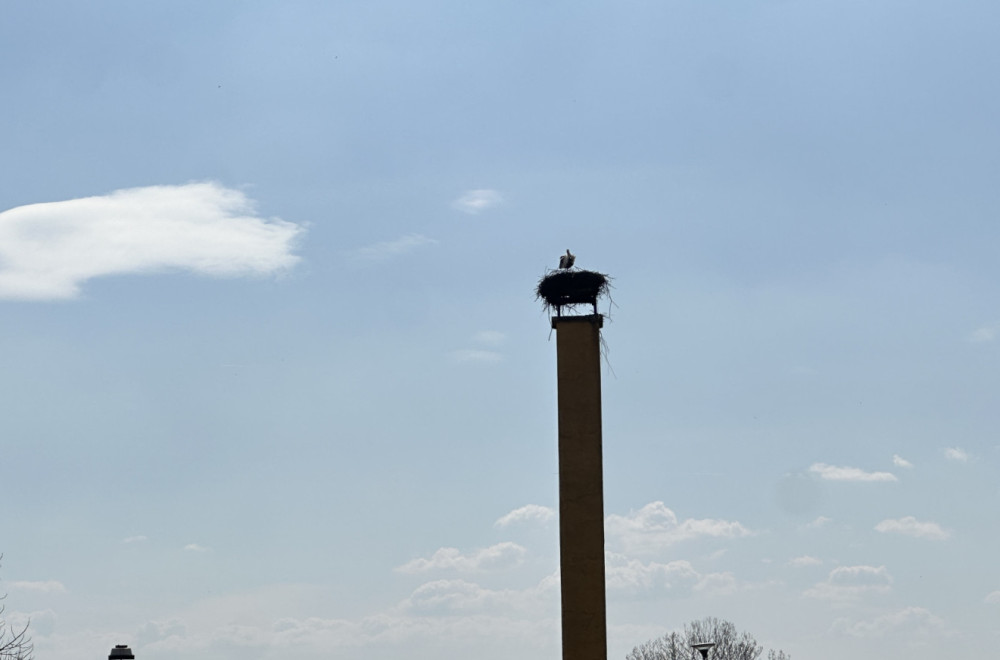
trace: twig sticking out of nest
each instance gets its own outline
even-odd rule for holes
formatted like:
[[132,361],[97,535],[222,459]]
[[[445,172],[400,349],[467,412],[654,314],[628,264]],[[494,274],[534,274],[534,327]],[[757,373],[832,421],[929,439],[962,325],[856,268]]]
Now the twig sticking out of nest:
[[607,275],[594,271],[571,269],[549,271],[539,282],[536,289],[536,299],[542,300],[546,311],[555,308],[557,315],[561,315],[562,308],[566,306],[571,308],[577,305],[584,304],[593,305],[596,315],[597,301],[600,296],[609,294],[610,279]]

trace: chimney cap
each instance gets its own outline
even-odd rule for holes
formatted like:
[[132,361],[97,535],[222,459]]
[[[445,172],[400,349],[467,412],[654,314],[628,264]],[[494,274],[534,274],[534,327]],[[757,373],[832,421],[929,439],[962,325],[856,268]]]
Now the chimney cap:
[[134,660],[135,657],[129,647],[123,644],[119,644],[113,648],[108,656],[109,660]]

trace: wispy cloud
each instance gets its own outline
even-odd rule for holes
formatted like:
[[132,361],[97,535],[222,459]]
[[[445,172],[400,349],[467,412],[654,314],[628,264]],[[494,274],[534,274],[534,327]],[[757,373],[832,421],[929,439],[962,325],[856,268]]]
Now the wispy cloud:
[[859,468],[834,466],[821,463],[816,463],[809,467],[809,472],[815,474],[824,480],[835,481],[870,482],[893,482],[898,480],[896,476],[891,473],[885,472],[868,472]]
[[525,548],[513,542],[502,542],[466,555],[455,548],[446,547],[438,549],[430,558],[420,558],[414,559],[396,568],[397,573],[419,573],[435,570],[455,570],[461,572],[474,572],[507,568],[519,565],[527,553]]
[[663,563],[653,562],[647,563],[619,554],[608,552],[606,556],[606,581],[608,590],[619,590],[635,593],[641,593],[653,591],[690,591],[701,581],[703,576],[695,570],[689,561],[679,560]]
[[836,601],[847,601],[856,600],[870,593],[885,593],[889,591],[893,580],[884,566],[855,565],[837,567],[830,572],[826,581],[818,583],[804,592],[804,595],[815,598]]
[[883,615],[869,621],[860,621],[853,624],[841,618],[835,622],[833,629],[837,631],[851,636],[865,638],[883,636],[891,632],[897,632],[904,629],[924,634],[940,634],[945,625],[945,621],[924,608],[918,607],[908,607],[899,611]]
[[493,524],[501,528],[514,524],[521,524],[531,522],[547,523],[555,519],[556,514],[553,508],[534,504],[529,504],[522,507],[515,509],[501,517]]
[[720,596],[730,595],[739,590],[741,586],[735,575],[730,572],[718,572],[704,575],[697,585],[695,585],[694,591],[702,594]]
[[967,338],[970,342],[977,343],[982,343],[994,341],[1000,333],[1000,323],[993,323],[978,328],[969,334]]
[[474,341],[481,344],[492,346],[498,346],[504,343],[506,339],[506,335],[502,332],[490,330],[486,330],[477,333],[473,338]]
[[902,457],[897,454],[894,454],[892,459],[895,466],[908,469],[913,468],[913,464],[909,461]]
[[[397,619],[389,624],[404,630],[416,624],[422,628],[436,620],[461,620],[451,616],[442,617],[432,615],[475,615],[465,620],[459,625],[464,628],[478,620],[503,613],[516,617],[527,616],[535,620],[539,614],[550,614],[553,597],[558,602],[557,594],[559,581],[557,576],[546,576],[536,585],[523,590],[511,589],[493,590],[465,580],[457,579],[436,580],[423,584],[401,603],[397,611],[407,613],[432,616],[418,621],[408,617]],[[489,637],[497,635],[497,619],[487,621],[492,633]],[[436,634],[455,635],[455,630],[442,630],[439,625]],[[519,631],[510,630],[514,635]]]
[[877,524],[874,529],[879,532],[886,533],[896,533],[909,536],[934,540],[943,540],[949,538],[950,534],[934,522],[921,522],[911,515],[897,519],[886,519]]
[[944,448],[944,454],[947,459],[956,462],[968,462],[970,456],[966,451],[958,447]]
[[203,546],[196,543],[191,543],[183,547],[184,551],[200,553],[208,552],[209,548]]
[[687,595],[695,592],[710,595],[724,595],[733,593],[746,585],[740,583],[733,574],[728,572],[702,573],[696,570],[690,562],[685,560],[676,560],[665,563],[653,561],[646,563],[628,556],[611,552],[606,552],[606,585],[608,590],[634,595],[647,595],[656,593],[676,595]]
[[466,192],[453,202],[452,206],[458,210],[470,214],[477,214],[501,203],[503,199],[500,193],[495,190],[489,189],[474,189]]
[[680,541],[701,537],[734,538],[752,535],[751,531],[739,522],[714,519],[693,519],[679,520],[675,513],[665,506],[663,502],[656,501],[624,516],[612,514],[606,517],[606,531],[610,538],[619,540],[627,551],[647,552],[660,549]]
[[450,355],[455,362],[462,363],[494,364],[502,361],[502,355],[498,352],[480,349],[460,349],[452,351]]
[[100,196],[22,206],[0,213],[0,298],[30,300],[70,299],[79,295],[82,284],[91,279],[104,276],[181,270],[209,276],[227,277],[270,274],[291,268],[300,259],[291,253],[303,227],[277,219],[258,218],[252,201],[241,192],[208,182],[174,186],[156,186],[120,190]]
[[127,537],[122,540],[123,543],[133,543],[144,542],[148,540],[148,537],[144,535],[137,535],[133,536]]
[[378,263],[388,261],[427,246],[437,244],[438,241],[419,234],[407,234],[394,240],[377,243],[357,249],[354,253],[355,260],[364,263]]
[[45,581],[14,581],[10,583],[10,588],[19,591],[25,591],[45,593],[65,593],[68,591],[61,582],[53,580]]
[[788,563],[790,566],[797,567],[814,566],[821,565],[824,561],[815,557],[805,555],[791,559]]
[[988,604],[1000,604],[1000,589],[992,592],[985,597],[984,602]]
[[[406,597],[383,610],[345,618],[322,618],[315,613],[321,589],[300,585],[275,585],[201,599],[163,619],[137,627],[131,648],[143,647],[143,656],[183,657],[264,657],[278,649],[302,658],[352,657],[370,655],[408,657],[452,657],[454,649],[497,658],[530,657],[558,636],[558,577],[549,575],[522,589],[487,587],[466,579],[437,579],[420,584]],[[114,646],[116,636],[88,634],[58,634],[59,651],[50,657],[74,658],[81,648],[101,648]],[[53,648],[53,638],[45,639],[45,649]]]
[[503,355],[495,349],[505,341],[506,337],[503,333],[496,331],[481,331],[472,338],[473,342],[479,344],[490,347],[490,349],[482,348],[467,348],[455,350],[450,353],[452,360],[459,363],[495,364],[503,360]]

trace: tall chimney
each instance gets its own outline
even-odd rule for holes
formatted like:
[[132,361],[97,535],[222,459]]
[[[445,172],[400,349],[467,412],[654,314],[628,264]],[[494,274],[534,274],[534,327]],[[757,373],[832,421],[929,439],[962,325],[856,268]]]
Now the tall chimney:
[[559,509],[562,626],[562,660],[607,660],[602,445],[600,350],[600,331],[603,325],[603,316],[596,314],[581,316],[556,316],[551,319],[557,334]]

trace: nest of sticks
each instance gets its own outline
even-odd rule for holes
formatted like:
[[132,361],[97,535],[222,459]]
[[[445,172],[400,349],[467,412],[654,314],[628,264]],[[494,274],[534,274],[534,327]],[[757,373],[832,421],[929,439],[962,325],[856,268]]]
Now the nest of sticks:
[[554,309],[559,315],[563,307],[572,307],[576,305],[585,304],[593,305],[596,313],[597,298],[609,294],[610,284],[610,279],[607,275],[593,271],[574,269],[549,271],[539,282],[536,289],[536,299],[542,300],[546,311]]

